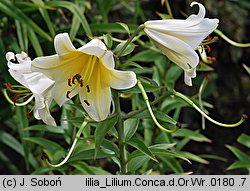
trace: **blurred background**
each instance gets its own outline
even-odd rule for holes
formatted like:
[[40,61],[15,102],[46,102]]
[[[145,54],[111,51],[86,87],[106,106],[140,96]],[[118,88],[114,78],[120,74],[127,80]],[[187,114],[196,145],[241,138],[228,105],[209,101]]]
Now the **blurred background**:
[[[215,70],[211,72],[199,72],[199,77],[195,78],[193,87],[190,88],[183,84],[183,78],[179,78],[176,84],[175,89],[188,95],[193,95],[197,93],[199,89],[199,82],[204,74],[210,80],[203,97],[208,102],[213,104],[214,108],[209,110],[211,116],[220,121],[227,122],[236,122],[242,114],[250,115],[250,76],[244,68],[243,64],[250,67],[249,59],[250,52],[250,48],[239,48],[231,45],[219,37],[219,41],[210,45],[211,51],[208,55],[216,58],[216,61],[210,66]],[[250,167],[243,168],[239,168],[232,170],[227,170],[228,166],[237,160],[236,155],[225,146],[230,145],[239,149],[245,154],[250,155],[250,149],[236,141],[242,133],[250,135],[250,121],[248,120],[239,127],[230,129],[216,126],[206,121],[206,129],[200,132],[213,141],[210,143],[189,142],[184,149],[189,152],[197,154],[209,153],[228,159],[225,161],[210,159],[209,164],[205,164],[194,162],[192,164],[184,163],[183,167],[185,172],[193,171],[193,174],[247,174]],[[83,6],[86,19],[90,22],[90,26],[95,36],[102,35],[102,31],[97,24],[121,22],[131,24],[131,28],[140,24],[148,20],[161,19],[160,14],[167,14],[166,6],[161,4],[161,0],[114,0],[82,1],[78,0],[73,2]],[[213,0],[205,1],[197,0],[205,6],[207,11],[206,16],[210,18],[218,18],[220,21],[218,29],[222,31],[228,37],[238,42],[246,43],[250,42],[250,0]],[[19,21],[4,10],[6,1],[0,0],[0,80],[3,85],[6,81],[13,82],[13,79],[8,74],[5,56],[6,51],[18,52],[27,46],[25,41],[16,40],[21,34],[16,31],[21,30],[30,30]],[[0,174],[14,174],[17,166],[12,168],[5,165],[9,158],[15,164],[22,160],[15,150],[9,148],[3,132],[7,132],[18,138],[19,134],[10,128],[12,122],[15,111],[6,101],[2,94],[0,94],[0,149]],[[60,6],[58,9],[54,10],[47,9],[57,33],[68,30],[74,17],[72,12]],[[34,1],[15,1],[11,0],[10,2],[17,7],[40,27],[47,32],[53,34],[50,30],[45,27],[37,7],[31,5]],[[191,0],[168,0],[173,13],[174,18],[185,19],[185,16],[193,13],[197,14],[197,7],[190,8]],[[184,108],[181,112],[179,121],[188,124],[188,128],[192,130],[201,130],[201,116],[195,111],[189,108]],[[47,44],[45,38],[38,37],[36,40],[40,41],[43,54],[47,55],[54,51],[53,47],[53,43]],[[77,32],[77,39],[86,39],[86,36],[81,26]],[[28,47],[31,58],[38,54],[40,50],[33,49],[32,44]],[[125,39],[127,35],[116,33],[112,35],[118,38]],[[107,33],[111,32],[108,25],[102,25],[105,29]],[[112,172],[112,166],[104,167]],[[29,171],[21,170],[20,173],[29,173]],[[29,41],[36,43],[31,37]],[[213,38],[217,34],[211,34]],[[142,40],[147,38],[144,36]]]

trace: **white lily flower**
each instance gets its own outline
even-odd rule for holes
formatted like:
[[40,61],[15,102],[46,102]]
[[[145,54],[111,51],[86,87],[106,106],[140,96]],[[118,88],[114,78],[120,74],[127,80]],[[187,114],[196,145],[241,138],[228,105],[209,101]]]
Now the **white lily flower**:
[[191,2],[191,8],[194,4],[199,6],[199,11],[197,15],[191,15],[185,20],[176,19],[162,20],[148,21],[144,23],[145,28],[144,29],[145,32],[169,59],[175,63],[184,70],[184,80],[187,85],[192,86],[192,78],[196,77],[196,67],[199,62],[199,58],[195,50],[202,42],[205,37],[206,37],[216,29],[220,20],[214,19],[204,18],[206,11],[203,5],[196,2]]
[[6,54],[6,58],[8,62],[9,72],[14,79],[27,88],[33,93],[33,97],[35,97],[34,116],[36,119],[41,120],[48,125],[55,126],[56,126],[55,120],[54,119],[51,115],[49,110],[49,106],[52,100],[51,96],[51,89],[54,83],[55,82],[51,80],[41,73],[37,72],[32,72],[31,69],[31,60],[25,52],[23,52],[20,54],[16,54],[16,56],[13,52],[9,52]]
[[85,45],[77,49],[73,45],[67,33],[57,34],[54,41],[55,50],[57,54],[55,55],[44,57],[38,57],[32,61],[32,70],[43,73],[55,82],[52,92],[52,96],[60,106],[69,99],[78,94],[82,105],[90,117],[96,121],[100,121],[106,119],[110,112],[110,108],[112,99],[111,92],[111,88],[118,89],[127,89],[133,87],[137,82],[135,73],[130,71],[119,71],[114,69],[115,64],[112,52],[108,50],[103,42],[98,39],[94,39]]

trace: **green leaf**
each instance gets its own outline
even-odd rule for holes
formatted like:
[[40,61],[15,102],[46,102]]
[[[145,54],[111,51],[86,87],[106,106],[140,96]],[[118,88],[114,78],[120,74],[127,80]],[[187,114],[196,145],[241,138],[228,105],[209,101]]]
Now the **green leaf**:
[[118,118],[117,117],[117,116],[110,118],[104,121],[98,123],[98,124],[95,131],[95,156],[96,156],[104,139],[104,137],[106,134],[110,129],[112,127],[116,124]]
[[23,15],[22,11],[15,6],[14,6],[12,2],[7,0],[2,0],[2,2],[0,2],[0,8],[2,12],[3,12],[9,16],[14,18],[18,20],[22,23],[23,23],[28,27],[36,32],[41,36],[48,40],[48,41],[52,41],[52,38],[43,30],[35,23],[28,17],[24,14]]
[[244,64],[243,65],[243,66],[250,76],[250,67],[249,67]]
[[82,161],[78,161],[74,163],[69,164],[72,166],[77,169],[82,173],[80,174],[91,175],[96,175],[94,171],[92,170],[91,166],[90,166],[86,163]]
[[133,173],[134,172],[144,165],[144,164],[150,160],[149,157],[144,155],[145,156],[139,156],[131,159],[128,163],[128,171]]
[[143,51],[135,55],[131,58],[130,57],[129,61],[146,62],[152,62],[156,60],[161,58],[162,54],[154,52],[150,50],[146,50],[144,51]]
[[175,83],[179,77],[180,77],[182,73],[182,69],[178,66],[176,64],[172,64],[168,70],[166,74],[166,78],[165,79],[168,85],[172,88],[174,88]]
[[41,146],[44,148],[45,148],[46,154],[48,154],[48,156],[52,161],[56,161],[56,159],[60,159],[65,153],[64,149],[58,144],[54,142],[44,138],[38,137],[25,137],[24,140],[32,142]]
[[250,148],[250,136],[246,134],[245,135],[244,133],[239,136],[241,137],[238,137],[237,141],[247,147]]
[[25,131],[43,131],[53,133],[60,134],[64,134],[65,132],[63,128],[61,127],[47,126],[49,125],[39,124],[41,125],[36,125],[30,126],[26,128],[22,129]]
[[[178,123],[175,120],[166,114],[162,112],[157,110],[153,110],[154,113],[157,119],[160,121],[172,124],[172,125],[176,125]],[[148,110],[144,110],[146,111],[143,111],[133,116],[133,118],[146,119],[150,119],[152,118]]]
[[130,31],[128,25],[124,23],[118,22],[116,23],[120,25],[126,30],[126,31],[129,35],[130,33]]
[[81,7],[79,7],[72,2],[64,1],[51,1],[47,2],[48,1],[44,2],[46,5],[54,7],[60,7],[65,8],[72,12],[72,14],[73,14],[78,18],[82,25],[85,31],[87,36],[91,37],[93,36],[89,25],[86,18],[84,14],[84,10],[81,10]]
[[137,129],[139,124],[139,120],[138,119],[134,119],[133,118],[125,120],[124,125],[124,130],[125,142],[129,141],[131,138],[135,133]]
[[21,173],[17,167],[16,167],[14,163],[12,163],[10,158],[8,157],[0,150],[0,160],[1,164],[4,164],[6,168],[7,167],[10,171],[10,172],[16,175],[20,175]]
[[[132,43],[130,43],[121,54],[120,56],[125,56],[129,54],[135,49],[135,45]],[[121,52],[120,51],[125,44],[127,42],[120,42],[122,43],[118,44],[114,50],[114,54],[115,53]]]
[[[90,25],[91,29],[96,32],[109,33],[127,33],[127,31],[120,25],[116,23],[109,23],[107,24],[103,23],[99,24],[93,23],[91,24]],[[130,24],[132,25],[128,25],[130,29],[131,33],[132,31],[133,33],[138,26],[134,24]]]
[[204,158],[218,160],[222,161],[227,162],[227,159],[223,157],[215,155],[205,154],[199,154],[198,156],[202,157],[200,158]]
[[[150,148],[149,146],[149,149],[151,152],[152,153],[156,156],[172,157],[179,158],[188,162],[191,164],[191,162],[186,158],[182,155],[177,152],[164,149],[154,148]],[[127,160],[130,160],[137,157],[142,156],[143,156],[145,155],[141,152],[137,150],[135,151],[129,155],[129,159]]]
[[89,149],[91,150],[82,151],[76,154],[71,156],[71,157],[68,161],[68,163],[71,162],[79,161],[84,160],[93,160],[94,158],[97,159],[104,158],[108,158],[113,156],[115,155],[112,155],[105,153],[101,150],[100,149],[96,156],[95,155],[95,149]]
[[130,139],[127,143],[133,147],[137,149],[146,155],[151,159],[157,162],[158,162],[154,155],[143,142],[136,138],[131,138],[133,139]]
[[[24,149],[23,148],[21,143],[15,138],[10,134],[6,132],[2,131],[0,131],[0,142],[1,142],[9,147],[15,151],[22,156],[25,157]],[[28,159],[29,163],[33,166],[32,167],[36,168],[38,165],[37,161],[35,159],[32,154],[30,154]]]
[[40,43],[34,31],[30,29],[28,30],[29,34],[28,37],[30,42],[31,42],[32,45],[35,51],[37,56],[43,56],[43,51],[41,47]]
[[235,162],[228,167],[227,170],[232,170],[240,168],[250,169],[250,162],[241,161],[237,161]]
[[46,23],[52,37],[53,36],[54,38],[55,34],[54,25],[52,23],[49,15],[47,11],[43,6],[44,6],[44,2],[41,0],[32,0],[33,3],[38,5],[40,6],[39,10],[42,16]]
[[184,172],[182,167],[178,161],[173,158],[164,156],[159,156],[160,159],[165,163],[166,163],[166,164],[173,172],[178,173],[176,174],[182,173]]
[[[147,81],[149,80],[145,80],[141,78],[140,79],[142,84],[146,92],[152,92],[157,91],[163,88],[164,87],[158,86],[153,80]],[[126,93],[141,93],[140,88],[139,90],[138,86],[133,86],[135,87],[125,90],[121,90],[121,92]]]
[[113,45],[113,41],[111,35],[109,34],[105,34],[104,36],[103,34],[104,41],[108,48],[111,49]]
[[199,156],[189,152],[179,151],[178,153],[184,157],[191,160],[204,164],[208,164],[209,162],[208,161],[204,159]]
[[225,146],[230,150],[232,151],[230,152],[234,152],[233,153],[238,159],[244,163],[250,163],[249,160],[250,162],[250,157],[240,150],[232,146],[228,145]]
[[188,129],[182,128],[183,129],[179,129],[176,133],[173,134],[174,137],[184,137],[195,141],[202,142],[207,142],[211,143],[211,140],[206,137],[200,133],[198,132],[200,131],[193,131]]

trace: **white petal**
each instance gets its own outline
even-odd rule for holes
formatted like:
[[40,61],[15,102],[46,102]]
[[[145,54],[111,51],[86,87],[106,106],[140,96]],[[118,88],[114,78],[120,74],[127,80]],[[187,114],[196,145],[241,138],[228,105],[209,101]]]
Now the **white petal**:
[[97,39],[94,39],[90,41],[90,42],[78,49],[76,50],[78,50],[89,55],[94,55],[101,59],[106,67],[109,69],[113,69],[115,65],[113,57],[113,53],[110,51],[108,51],[105,45],[101,40]]
[[186,71],[184,71],[184,81],[186,85],[191,86],[192,86],[192,80],[190,76],[188,75]]
[[[102,70],[102,69],[98,67],[93,74],[89,84],[90,92],[88,93],[85,91],[80,91],[79,94],[82,105],[83,106],[85,110],[92,119],[96,121],[100,121],[106,119],[110,112],[111,100],[111,91],[109,86],[106,82],[106,79],[102,78],[101,76],[106,74],[106,72]],[[85,101],[86,99],[89,104],[89,106]]]
[[56,82],[54,86],[53,86],[51,91],[52,91],[51,95],[52,97],[57,103],[60,107],[67,101],[70,100],[66,97],[67,91],[69,91],[67,84],[63,82],[57,83]]
[[136,85],[137,82],[136,75],[134,72],[128,71],[123,71],[114,70],[110,71],[111,76],[110,77],[110,86],[115,89],[127,89],[132,87]]
[[6,60],[9,61],[12,59],[15,59],[15,54],[12,52],[7,52],[6,55]]
[[197,66],[199,61],[199,58],[195,51],[189,45],[175,37],[171,36],[152,30],[145,29],[145,31],[150,38],[152,38],[155,43],[169,59],[181,67],[182,69],[187,70],[191,67],[193,68]]
[[58,55],[62,55],[76,50],[71,41],[69,37],[68,33],[62,33],[57,35],[56,34],[54,41],[54,46],[56,51]]

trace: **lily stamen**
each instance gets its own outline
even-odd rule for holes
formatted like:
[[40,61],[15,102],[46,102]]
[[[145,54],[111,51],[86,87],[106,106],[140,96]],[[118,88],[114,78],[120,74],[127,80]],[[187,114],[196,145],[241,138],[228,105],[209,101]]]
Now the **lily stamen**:
[[68,91],[67,90],[66,96],[69,100],[70,99],[69,94],[72,92]]
[[87,85],[86,87],[87,89],[88,94],[90,91],[89,85]]
[[68,86],[72,86],[71,83],[71,79],[69,77],[68,82]]
[[83,101],[85,102],[87,106],[90,106],[90,103],[86,100]]

